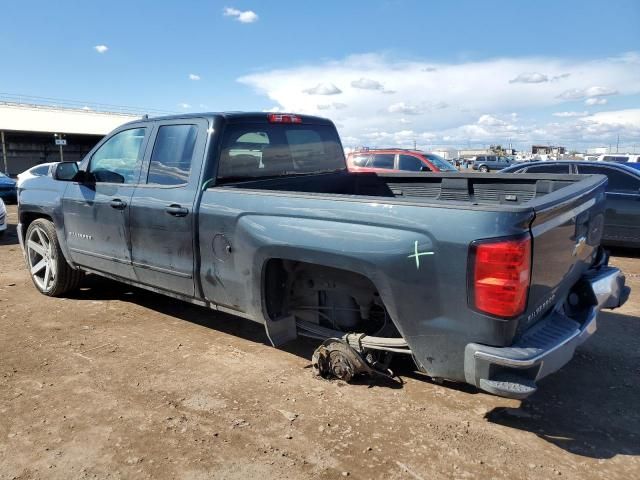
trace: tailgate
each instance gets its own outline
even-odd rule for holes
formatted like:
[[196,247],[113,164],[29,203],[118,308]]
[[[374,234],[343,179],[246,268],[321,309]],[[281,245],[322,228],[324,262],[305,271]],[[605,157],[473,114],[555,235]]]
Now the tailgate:
[[[532,246],[532,260],[531,283],[527,305],[527,310],[517,327],[520,333],[541,318],[543,314],[557,304],[564,301],[569,291],[592,264],[601,240],[604,221],[604,208],[606,177],[599,175],[584,175],[582,180],[541,197],[538,204],[535,200],[532,205],[536,214],[531,224]],[[552,175],[544,176],[552,179]]]

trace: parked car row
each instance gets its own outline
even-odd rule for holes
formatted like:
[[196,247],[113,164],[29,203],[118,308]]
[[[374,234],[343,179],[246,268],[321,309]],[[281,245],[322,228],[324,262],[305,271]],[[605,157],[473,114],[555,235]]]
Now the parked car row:
[[386,173],[396,171],[431,172],[448,172],[457,171],[456,168],[443,158],[435,154],[422,152],[417,150],[393,149],[376,149],[349,153],[347,157],[347,164],[350,171],[355,172],[373,172]]
[[606,154],[600,155],[597,159],[597,161],[620,163],[639,164],[640,160],[640,154],[621,154],[615,153],[617,154]]
[[7,229],[7,221],[6,208],[3,200],[0,197],[0,237],[2,237]]
[[640,171],[621,164],[608,162],[562,161],[554,161],[552,162],[535,162],[522,165],[514,165],[503,170],[499,173],[515,173],[519,174],[528,173],[573,174],[595,174],[604,175],[609,179],[606,188],[606,198],[604,224],[602,243],[609,246],[640,247]]
[[17,198],[17,182],[11,178],[4,174],[0,172],[0,199],[9,202],[16,202]]
[[491,171],[501,170],[515,163],[507,157],[501,156],[497,156],[487,155],[485,156],[478,156],[473,159],[473,163],[472,167],[474,170],[478,170],[485,173]]

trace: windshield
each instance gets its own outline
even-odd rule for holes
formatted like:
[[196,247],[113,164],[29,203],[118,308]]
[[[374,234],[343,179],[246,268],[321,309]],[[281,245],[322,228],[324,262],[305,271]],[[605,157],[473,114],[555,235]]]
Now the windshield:
[[218,178],[223,179],[237,179],[320,173],[346,169],[344,154],[335,127],[327,125],[284,124],[239,124],[227,126],[223,136]]
[[457,171],[450,163],[443,158],[438,155],[434,154],[422,154],[441,171]]

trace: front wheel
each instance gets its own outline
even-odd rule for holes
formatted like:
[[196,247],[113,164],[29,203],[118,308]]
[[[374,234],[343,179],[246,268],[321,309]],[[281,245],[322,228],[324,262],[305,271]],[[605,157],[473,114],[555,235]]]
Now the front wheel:
[[66,261],[61,251],[54,225],[51,221],[44,219],[36,219],[30,224],[25,237],[26,260],[30,275],[35,286],[42,293],[48,296],[56,297],[76,288],[82,277],[82,272],[71,268]]
[[483,165],[479,167],[480,172],[487,173],[489,170],[487,166]]

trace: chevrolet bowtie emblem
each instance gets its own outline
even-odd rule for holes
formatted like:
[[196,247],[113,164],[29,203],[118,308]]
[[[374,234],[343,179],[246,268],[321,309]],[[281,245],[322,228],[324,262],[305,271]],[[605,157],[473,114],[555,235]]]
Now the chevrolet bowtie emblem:
[[588,247],[586,239],[586,237],[582,236],[584,237],[580,237],[575,245],[574,249],[573,254],[574,257],[579,255],[582,256],[582,254]]

